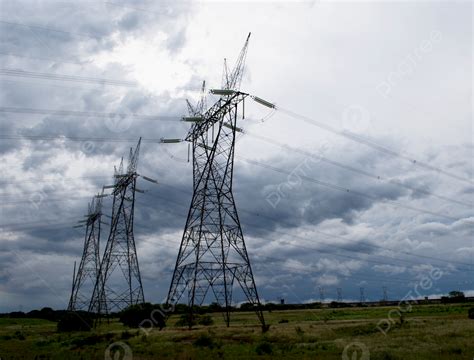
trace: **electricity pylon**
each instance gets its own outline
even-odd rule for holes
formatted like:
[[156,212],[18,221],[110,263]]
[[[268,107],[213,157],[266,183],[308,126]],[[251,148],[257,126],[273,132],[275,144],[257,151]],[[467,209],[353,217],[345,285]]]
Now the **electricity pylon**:
[[323,287],[319,287],[319,291],[320,299],[321,304],[324,303],[325,299],[324,289]]
[[125,173],[123,167],[123,158],[118,169],[115,169],[114,184],[103,188],[112,188],[113,202],[110,232],[100,267],[90,304],[89,311],[99,314],[107,314],[113,310],[119,311],[131,305],[139,304],[145,302],[134,237],[134,209],[136,192],[144,192],[136,188],[137,177],[139,176],[136,172],[141,141],[141,137],[135,150],[131,149],[128,162],[128,166]]
[[99,254],[102,209],[102,199],[103,195],[96,195],[89,204],[88,209],[88,213],[85,220],[78,221],[83,224],[74,227],[81,227],[86,226],[85,238],[83,252],[80,264],[77,273],[74,274],[71,294],[68,307],[68,311],[87,310],[88,308],[100,267],[100,252]]
[[342,288],[338,288],[336,289],[337,293],[337,302],[340,302],[338,303],[342,302]]
[[[167,299],[167,305],[176,305],[187,289],[189,312],[189,324],[192,325],[194,305],[202,305],[208,293],[223,307],[225,322],[229,326],[232,301],[232,292],[235,281],[239,284],[245,295],[248,302],[252,304],[264,331],[267,329],[261,307],[232,191],[235,143],[236,135],[241,129],[237,127],[238,110],[241,105],[243,118],[243,101],[249,95],[239,91],[250,34],[231,73],[224,65],[222,89],[210,91],[214,94],[220,96],[219,100],[205,112],[202,108],[203,100],[194,107],[188,105],[189,117],[182,119],[194,123],[185,139],[192,145],[193,171],[193,195]],[[162,142],[179,142],[176,139]]]
[[365,295],[365,291],[364,287],[360,287],[360,303],[363,304],[364,304],[366,300]]

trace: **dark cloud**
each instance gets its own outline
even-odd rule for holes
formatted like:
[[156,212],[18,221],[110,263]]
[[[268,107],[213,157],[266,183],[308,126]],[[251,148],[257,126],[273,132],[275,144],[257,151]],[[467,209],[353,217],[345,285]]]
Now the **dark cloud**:
[[[86,212],[89,198],[112,180],[113,169],[141,136],[147,140],[142,143],[138,173],[159,180],[159,186],[139,179],[139,187],[149,192],[136,195],[135,232],[146,296],[151,301],[161,301],[166,294],[191,199],[192,175],[185,144],[165,146],[156,142],[162,137],[182,137],[189,128],[178,119],[187,110],[184,100],[169,92],[153,93],[145,89],[3,76],[0,97],[1,106],[29,109],[68,110],[117,114],[106,117],[0,112],[0,133],[22,136],[58,136],[82,138],[129,139],[133,142],[1,139],[0,151],[5,169],[1,180],[0,311],[15,309],[17,303],[29,308],[49,305],[64,307],[68,300],[73,261],[81,258],[84,230],[71,228]],[[234,184],[234,194],[258,284],[262,286],[262,298],[273,300],[282,295],[289,301],[304,301],[318,297],[317,286],[327,286],[327,299],[334,298],[336,285],[353,291],[344,297],[357,297],[358,287],[374,273],[393,275],[392,291],[401,296],[408,282],[395,279],[405,274],[423,274],[431,260],[400,253],[412,251],[456,260],[463,259],[461,254],[444,254],[435,241],[450,243],[457,249],[465,249],[472,234],[472,208],[463,208],[429,196],[428,192],[440,192],[449,196],[461,194],[465,201],[472,201],[472,185],[461,186],[441,181],[430,173],[406,165],[390,156],[367,149],[334,143],[325,156],[375,175],[380,174],[403,185],[371,179],[324,162],[309,160],[294,152],[281,150],[261,162],[289,172],[300,169],[291,176],[250,164],[240,157],[241,148],[237,148]],[[195,7],[186,2],[127,1],[115,4],[2,1],[1,7],[9,23],[0,22],[0,53],[1,67],[37,72],[134,81],[128,68],[118,63],[97,64],[95,59],[114,49],[127,39],[164,37],[164,50],[170,57],[177,56],[187,42],[187,22]],[[391,200],[460,217],[457,223],[390,205]],[[448,152],[456,154],[456,170],[472,176],[472,147]],[[202,79],[191,73],[189,82],[177,89],[198,88]],[[316,179],[352,190],[347,193],[305,179]],[[368,299],[377,299],[379,281],[369,284]],[[132,114],[163,115],[164,121],[153,121],[137,117]],[[396,149],[402,148],[391,136],[377,140]],[[429,160],[448,165],[449,161],[431,154]],[[111,213],[110,198],[104,201],[104,213]],[[438,283],[441,288],[455,286],[447,279]],[[102,244],[107,240],[108,228],[104,224]],[[365,260],[387,262],[385,267]],[[378,248],[374,245],[395,249],[398,253]],[[445,267],[446,263],[432,260],[434,264]],[[236,292],[236,302],[244,299]],[[249,72],[243,80],[250,81]]]

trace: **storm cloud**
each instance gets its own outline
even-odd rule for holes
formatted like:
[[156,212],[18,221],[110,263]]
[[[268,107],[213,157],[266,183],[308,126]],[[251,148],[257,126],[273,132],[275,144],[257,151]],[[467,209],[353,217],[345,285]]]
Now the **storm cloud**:
[[[425,296],[457,289],[473,293],[474,245],[472,111],[472,63],[471,4],[355,3],[229,3],[235,18],[229,19],[229,9],[220,3],[128,1],[114,3],[25,1],[2,1],[0,11],[0,154],[1,160],[0,312],[48,306],[63,308],[67,305],[74,261],[81,259],[84,231],[73,227],[87,211],[87,203],[103,186],[111,183],[114,169],[142,136],[138,173],[158,180],[158,185],[139,180],[139,187],[148,192],[136,195],[135,232],[146,300],[159,303],[166,295],[192,195],[192,171],[185,143],[161,145],[160,138],[183,138],[189,127],[179,120],[187,112],[185,98],[196,102],[202,79],[211,87],[219,87],[223,57],[232,64],[249,30],[252,34],[242,89],[275,102],[280,110],[288,109],[393,150],[394,155],[332,133],[281,111],[271,112],[249,101],[246,105],[246,119],[240,122],[246,132],[236,144],[234,194],[261,298],[268,302],[284,296],[289,302],[311,301],[319,297],[318,287],[325,287],[328,300],[336,298],[336,287],[343,288],[344,299],[357,299],[361,285],[370,301],[382,298],[382,286],[389,286],[389,297],[401,299],[422,275],[437,267],[445,274]],[[105,214],[112,210],[109,198],[104,202]],[[442,169],[465,180],[458,180],[435,169]],[[243,301],[243,295],[235,291],[235,302]],[[420,51],[420,44],[430,45],[430,51]],[[109,229],[104,225],[103,245]],[[209,94],[208,105],[217,99]],[[273,144],[253,134],[274,140]]]

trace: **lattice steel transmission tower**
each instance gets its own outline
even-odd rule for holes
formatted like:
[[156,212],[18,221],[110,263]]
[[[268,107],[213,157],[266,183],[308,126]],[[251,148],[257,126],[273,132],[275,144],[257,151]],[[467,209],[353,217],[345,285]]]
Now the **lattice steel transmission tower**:
[[219,100],[205,112],[202,109],[202,101],[195,107],[189,106],[189,117],[182,119],[194,123],[185,139],[192,145],[193,173],[193,195],[167,299],[167,305],[176,305],[186,291],[190,310],[189,323],[191,327],[193,316],[193,306],[203,304],[207,295],[214,298],[222,306],[226,323],[229,327],[233,288],[235,281],[239,284],[245,295],[248,302],[252,304],[265,332],[266,327],[236,207],[232,189],[236,133],[242,130],[236,126],[240,107],[243,115],[243,101],[249,95],[239,91],[248,46],[249,34],[233,70],[229,71],[225,64],[221,90],[211,90],[212,94],[220,96]]
[[134,237],[134,216],[135,192],[143,192],[136,188],[137,176],[137,167],[141,138],[135,149],[130,149],[127,171],[123,170],[123,159],[114,174],[114,184],[103,188],[111,188],[113,199],[110,232],[100,267],[89,308],[89,311],[99,314],[107,314],[112,311],[119,311],[131,305],[144,303],[144,296]]
[[337,302],[342,302],[343,298],[342,297],[342,287],[341,289],[340,287],[336,289],[337,293]]
[[319,289],[320,300],[321,304],[324,303],[325,299],[325,292],[323,287],[319,287],[318,289]]
[[96,195],[89,204],[86,219],[78,222],[84,224],[73,226],[76,228],[86,226],[86,231],[83,252],[80,264],[77,273],[74,274],[71,294],[68,307],[68,311],[88,310],[91,298],[99,271],[100,263],[100,238],[102,210],[102,199],[103,195]]
[[365,303],[366,300],[365,295],[365,289],[364,287],[360,287],[360,302],[361,304]]

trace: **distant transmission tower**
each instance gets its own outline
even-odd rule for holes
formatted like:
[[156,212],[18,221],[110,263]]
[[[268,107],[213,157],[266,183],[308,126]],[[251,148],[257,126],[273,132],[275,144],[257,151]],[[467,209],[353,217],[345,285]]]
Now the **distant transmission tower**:
[[130,148],[130,152],[127,170],[124,172],[122,159],[119,168],[115,169],[114,184],[103,188],[112,188],[113,201],[110,233],[103,256],[90,305],[88,310],[100,314],[107,314],[112,311],[119,311],[131,305],[144,303],[144,296],[134,237],[134,215],[135,191],[144,192],[136,188],[136,183],[138,175],[136,171],[141,141],[140,139],[134,151]]
[[81,227],[86,226],[85,238],[83,252],[77,273],[74,270],[73,282],[71,294],[68,307],[68,311],[84,310],[88,309],[98,274],[100,265],[100,255],[99,251],[101,224],[102,208],[102,199],[103,195],[96,195],[92,200],[88,207],[88,213],[85,220],[78,221],[83,224],[74,227]]
[[323,287],[319,287],[320,302],[323,303],[324,303],[325,299],[324,289]]
[[338,288],[336,289],[337,291],[337,302],[342,302],[342,288]]
[[[238,108],[248,95],[239,91],[250,33],[233,70],[229,72],[225,64],[224,69],[222,89],[210,91],[214,94],[220,96],[219,100],[205,112],[201,111],[202,101],[195,107],[188,105],[190,116],[182,120],[194,123],[185,140],[191,143],[193,164],[193,195],[166,303],[174,306],[187,290],[190,326],[193,318],[193,305],[202,305],[208,293],[225,309],[224,315],[225,321],[229,327],[234,282],[237,281],[244,293],[248,302],[253,305],[264,331],[266,327],[245,243],[232,191],[232,186],[236,132],[242,131],[237,126]],[[166,140],[162,142],[180,142],[176,139]]]
[[360,302],[361,304],[365,303],[366,299],[365,298],[365,291],[364,287],[360,287]]
[[382,287],[383,293],[382,301],[386,302],[387,301],[388,301],[387,287],[385,286]]

